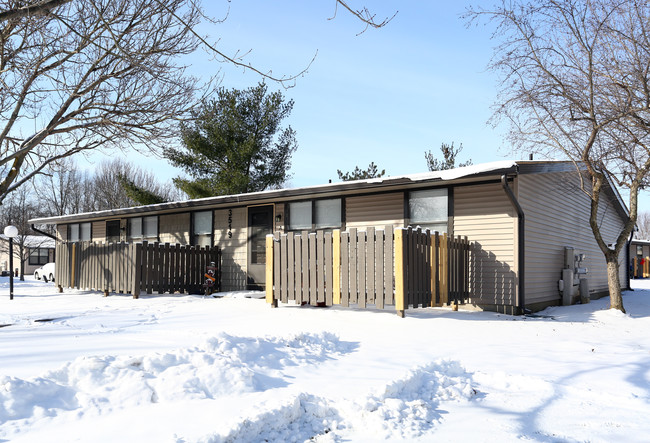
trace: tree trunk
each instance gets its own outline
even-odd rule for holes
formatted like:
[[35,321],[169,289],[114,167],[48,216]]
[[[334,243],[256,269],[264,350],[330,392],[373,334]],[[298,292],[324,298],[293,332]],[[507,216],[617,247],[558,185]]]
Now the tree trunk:
[[623,306],[622,294],[621,290],[618,260],[614,254],[607,254],[606,257],[608,284],[610,299],[610,309],[616,309],[625,313],[626,312]]

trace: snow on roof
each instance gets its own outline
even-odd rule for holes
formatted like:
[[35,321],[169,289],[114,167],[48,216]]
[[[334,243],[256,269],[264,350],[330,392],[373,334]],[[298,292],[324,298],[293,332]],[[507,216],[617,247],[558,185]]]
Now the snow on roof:
[[346,186],[362,188],[364,184],[379,186],[383,184],[389,185],[393,182],[406,181],[414,183],[428,181],[444,181],[457,179],[469,176],[514,168],[519,162],[512,160],[485,163],[446,170],[384,177],[324,184],[282,189],[272,189],[249,193],[204,198],[162,203],[158,204],[74,214],[64,216],[33,219],[29,222],[48,223],[59,222],[63,220],[68,221],[72,218],[77,219],[90,219],[105,215],[120,214],[135,212],[143,212],[144,207],[148,211],[154,211],[162,209],[177,208],[188,206],[199,206],[203,204],[218,203],[227,199],[239,201],[253,198],[260,198],[280,192],[289,192],[298,194]]
[[[56,243],[55,240],[49,237],[45,236],[28,235],[24,236],[18,235],[14,240],[15,243],[22,242],[26,247],[33,248],[55,248]],[[8,241],[8,236],[7,238],[4,234],[0,234],[0,239]]]

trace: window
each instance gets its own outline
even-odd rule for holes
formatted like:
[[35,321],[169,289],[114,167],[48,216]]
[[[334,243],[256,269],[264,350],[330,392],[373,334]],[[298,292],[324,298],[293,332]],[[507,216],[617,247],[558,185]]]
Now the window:
[[342,199],[324,199],[322,200],[308,201],[289,203],[289,230],[300,230],[319,229],[338,228],[342,226]]
[[329,199],[327,200],[319,200],[315,201],[315,225],[316,229],[331,228],[336,228],[341,226],[341,199]]
[[144,240],[152,242],[158,241],[158,216],[148,216],[146,217],[142,217],[130,218],[128,221],[128,239],[134,241],[142,241]]
[[29,265],[43,265],[49,262],[49,248],[29,248]]
[[289,230],[304,230],[312,228],[312,204],[311,200],[306,202],[289,203],[289,216],[290,214]]
[[142,239],[142,218],[133,218],[129,219],[128,224],[129,239]]
[[68,240],[72,242],[85,241],[91,241],[91,225],[90,221],[85,223],[69,224]]
[[121,220],[110,220],[106,222],[106,241],[110,243],[112,242],[114,243],[122,241],[121,234]]
[[143,218],[142,224],[143,226],[143,236],[146,240],[151,241],[157,241],[158,237],[158,216],[148,216]]
[[80,237],[79,224],[72,224],[70,225],[69,226],[69,233],[68,240],[72,242],[76,242],[80,240]]
[[444,233],[448,231],[448,190],[445,188],[441,189],[434,189],[409,192],[409,219],[410,225],[414,227],[419,226],[424,229],[428,229]]
[[212,246],[213,225],[212,216],[212,211],[192,212],[192,244],[199,246]]

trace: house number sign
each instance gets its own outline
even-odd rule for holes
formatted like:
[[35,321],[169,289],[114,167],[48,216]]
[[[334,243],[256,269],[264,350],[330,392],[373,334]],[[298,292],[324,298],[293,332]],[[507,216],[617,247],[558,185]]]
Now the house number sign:
[[228,238],[232,238],[232,209],[229,209],[228,212]]

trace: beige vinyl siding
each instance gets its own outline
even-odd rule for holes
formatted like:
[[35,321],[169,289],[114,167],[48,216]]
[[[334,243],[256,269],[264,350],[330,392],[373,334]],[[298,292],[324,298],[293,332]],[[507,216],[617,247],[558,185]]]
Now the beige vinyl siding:
[[487,184],[483,185],[459,187],[454,189],[454,219],[453,223],[454,235],[467,236],[470,242],[474,242],[474,252],[470,270],[470,284],[471,302],[481,306],[500,305],[515,306],[516,302],[517,287],[516,262],[517,216],[501,185],[497,184]]
[[[586,261],[581,264],[589,269],[588,277],[590,292],[600,292],[607,291],[606,263],[603,255],[596,243],[589,224],[590,200],[579,188],[578,175],[574,172],[560,172],[556,173],[521,175],[518,181],[518,198],[526,216],[526,250],[525,254],[526,276],[526,303],[530,304],[560,301],[558,282],[564,261],[564,246],[575,247],[575,253],[586,253]],[[622,220],[612,206],[608,204],[607,198],[603,195],[599,217],[604,240],[609,243],[614,241],[622,225]],[[622,282],[624,282],[626,267],[623,254],[621,272]]]
[[185,245],[190,244],[189,234],[190,226],[190,212],[186,213],[178,213],[159,216],[159,241],[162,243],[178,244]]
[[106,242],[106,221],[102,220],[103,221],[98,221],[92,222],[91,229],[91,237],[93,242]]
[[346,229],[354,228],[363,229],[368,227],[383,228],[387,225],[404,226],[404,193],[398,191],[397,193],[375,194],[367,196],[349,197],[345,199],[345,223]]
[[215,225],[214,240],[214,244],[222,249],[222,290],[226,291],[246,289],[247,280],[247,208],[235,208],[233,209],[215,210],[214,215]]
[[66,241],[68,237],[68,225],[66,224],[57,224],[56,227],[56,234],[57,240]]

